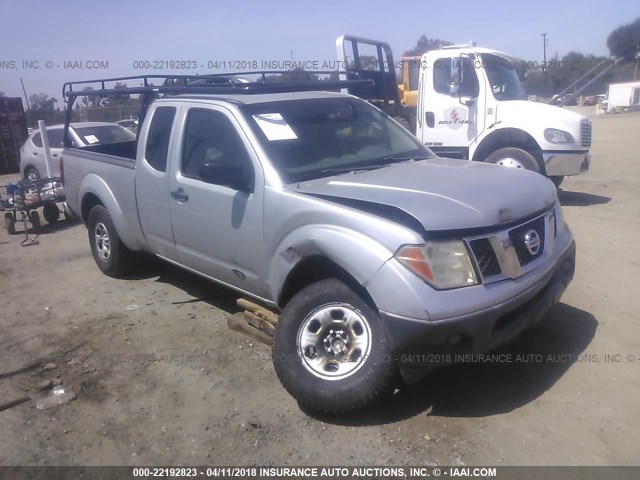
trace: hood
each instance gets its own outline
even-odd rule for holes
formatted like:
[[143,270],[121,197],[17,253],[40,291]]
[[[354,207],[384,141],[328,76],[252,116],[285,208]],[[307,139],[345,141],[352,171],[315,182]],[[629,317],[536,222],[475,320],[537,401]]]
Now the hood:
[[412,216],[428,231],[451,230],[491,227],[523,218],[552,206],[556,197],[555,188],[549,180],[539,174],[523,170],[474,162],[441,158],[395,164],[372,171],[334,176],[301,183],[293,188],[296,192],[315,195],[340,203],[351,200],[370,204],[394,207]]
[[542,103],[523,100],[515,100],[498,102],[496,110],[497,116],[496,121],[500,121],[502,114],[511,118],[521,118],[525,121],[530,121],[532,116],[536,118],[544,119],[546,123],[544,128],[562,128],[568,126],[575,126],[579,128],[580,122],[585,117],[577,113],[558,106]]

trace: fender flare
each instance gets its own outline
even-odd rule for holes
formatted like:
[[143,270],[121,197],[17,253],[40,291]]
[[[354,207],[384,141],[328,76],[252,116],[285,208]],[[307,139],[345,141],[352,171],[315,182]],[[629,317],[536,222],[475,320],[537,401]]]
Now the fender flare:
[[[285,236],[274,249],[268,269],[268,285],[271,298],[278,302],[290,273],[305,259],[311,256],[319,256],[324,257],[340,267],[365,289],[369,281],[377,272],[393,255],[385,246],[362,234],[346,228],[332,225],[313,224],[296,229]],[[376,299],[372,298],[375,304]]]

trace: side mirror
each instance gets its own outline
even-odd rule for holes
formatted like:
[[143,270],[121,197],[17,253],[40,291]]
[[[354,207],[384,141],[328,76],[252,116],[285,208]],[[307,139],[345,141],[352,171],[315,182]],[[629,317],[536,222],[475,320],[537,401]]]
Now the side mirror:
[[230,165],[223,165],[206,163],[201,165],[198,172],[200,179],[208,183],[218,185],[225,186],[238,191],[242,191],[246,193],[254,193],[254,181],[246,178],[246,175],[241,167]]

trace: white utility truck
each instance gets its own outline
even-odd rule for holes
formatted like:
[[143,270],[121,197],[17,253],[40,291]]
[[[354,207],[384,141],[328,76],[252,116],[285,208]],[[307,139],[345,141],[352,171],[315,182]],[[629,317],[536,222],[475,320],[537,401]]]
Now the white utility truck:
[[[396,68],[390,46],[382,42],[351,36],[342,36],[337,39],[338,59],[347,67],[346,78],[351,79],[373,79],[380,88],[362,88],[348,89],[350,93],[372,101],[414,131],[420,141],[440,156],[492,163],[535,171],[547,176],[558,186],[565,176],[576,175],[589,169],[592,125],[586,117],[559,107],[528,101],[516,70],[518,64],[516,59],[498,51],[478,47],[473,44],[452,46],[426,52],[420,59],[419,89],[416,115],[407,121],[407,109],[401,104],[397,91]],[[377,55],[377,63],[370,60],[371,54]]]

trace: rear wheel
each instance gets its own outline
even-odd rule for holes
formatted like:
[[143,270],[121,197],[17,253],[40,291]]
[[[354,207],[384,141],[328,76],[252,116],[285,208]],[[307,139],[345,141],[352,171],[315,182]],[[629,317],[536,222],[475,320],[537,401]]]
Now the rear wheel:
[[89,240],[93,256],[97,265],[105,274],[113,277],[117,277],[126,273],[131,265],[130,260],[131,252],[122,242],[118,234],[106,208],[100,205],[93,207],[89,214],[88,221],[88,232]]
[[25,179],[34,182],[38,181],[41,178],[39,173],[35,168],[31,167],[29,167],[25,172]]
[[279,317],[273,347],[273,359],[276,372],[284,387],[304,408],[327,413],[344,413],[365,406],[380,396],[390,386],[395,369],[390,357],[389,343],[380,317],[362,298],[340,280],[326,279],[315,283],[305,288],[293,297]]
[[540,173],[540,168],[537,161],[531,154],[524,150],[512,147],[498,149],[486,158],[486,163],[490,163],[515,168],[524,169]]

